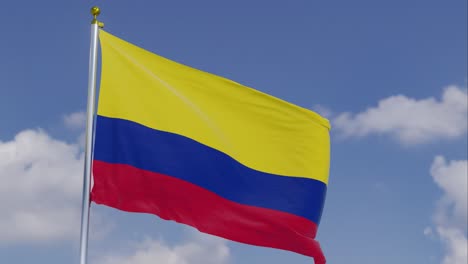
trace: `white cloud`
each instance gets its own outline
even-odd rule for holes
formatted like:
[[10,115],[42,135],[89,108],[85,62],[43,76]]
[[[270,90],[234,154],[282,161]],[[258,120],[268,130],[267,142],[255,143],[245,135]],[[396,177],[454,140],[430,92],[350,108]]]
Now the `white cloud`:
[[104,257],[94,263],[101,264],[152,264],[156,263],[173,264],[221,264],[228,263],[230,253],[225,241],[222,239],[202,234],[198,234],[192,239],[182,244],[174,246],[170,246],[161,241],[148,239],[136,245],[134,250],[131,254],[125,255],[119,255],[114,253]]
[[84,129],[86,125],[86,113],[82,112],[75,112],[64,116],[63,119],[65,126],[71,129]]
[[444,191],[444,195],[439,204],[439,209],[448,209],[441,212],[443,215],[438,216],[438,220],[446,222],[449,219],[443,219],[444,215],[455,221],[453,224],[464,227],[466,230],[466,224],[468,219],[467,215],[468,199],[467,194],[468,174],[468,164],[467,160],[453,161],[447,162],[443,156],[437,156],[434,160],[431,169],[431,175],[438,186]]
[[312,107],[312,110],[316,112],[322,116],[328,119],[332,117],[333,115],[333,114],[332,110],[325,106],[317,104]]
[[408,144],[414,144],[427,142],[439,139],[445,139],[456,138],[466,134],[467,128],[468,99],[466,89],[455,86],[449,86],[444,89],[441,99],[428,98],[419,100],[400,95],[393,96],[379,101],[378,105],[356,114],[348,113],[342,113],[333,120],[334,128],[338,129],[344,136],[353,136],[357,137],[372,134],[388,134],[394,136],[402,142]]
[[442,261],[443,264],[464,264],[468,263],[467,250],[467,245],[468,247],[466,232],[464,234],[460,229],[454,228],[448,228],[438,227],[437,231],[441,239],[446,247],[446,254]]
[[446,247],[446,254],[443,260],[443,264],[466,264],[468,261],[467,253],[468,247],[467,233],[468,229],[467,223],[468,219],[467,215],[468,187],[468,161],[464,160],[447,162],[443,156],[437,156],[434,160],[430,171],[435,183],[442,189],[444,193],[437,205],[434,217],[436,227],[435,229],[439,237]]
[[430,227],[426,227],[423,232],[424,235],[428,237],[433,237],[433,232],[431,228]]
[[17,134],[13,140],[4,142],[0,141],[0,212],[0,243],[24,242],[67,239],[71,237],[76,238],[79,233],[80,208],[82,180],[83,161],[79,147],[75,144],[70,144],[52,138],[40,130],[26,130]]
[[81,111],[80,111],[72,113],[63,116],[63,124],[68,128],[73,130],[77,130],[81,132],[78,137],[77,140],[78,145],[83,149],[84,149],[86,137],[85,129],[86,127],[86,113]]

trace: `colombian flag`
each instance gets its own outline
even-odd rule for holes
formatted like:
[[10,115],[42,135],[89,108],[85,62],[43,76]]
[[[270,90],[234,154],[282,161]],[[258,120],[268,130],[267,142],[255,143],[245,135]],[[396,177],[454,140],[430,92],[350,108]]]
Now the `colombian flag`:
[[315,238],[326,195],[330,158],[329,122],[318,114],[224,78],[182,65],[149,52],[101,30],[102,72],[96,124],[93,169],[94,184],[91,196],[94,202],[130,212],[152,213],[162,218],[192,226],[203,232],[238,242],[287,250],[314,257],[316,263],[325,263],[325,259]]

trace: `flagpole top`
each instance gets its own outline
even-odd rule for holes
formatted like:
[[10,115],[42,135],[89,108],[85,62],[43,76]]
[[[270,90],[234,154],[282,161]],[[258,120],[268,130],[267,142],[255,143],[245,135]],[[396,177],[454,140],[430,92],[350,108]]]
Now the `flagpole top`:
[[98,21],[97,18],[100,14],[101,12],[99,7],[95,6],[93,6],[90,11],[90,12],[93,16],[93,21],[92,19],[91,24],[98,24],[99,27],[102,28],[104,27],[104,25],[103,23]]
[[91,14],[95,17],[93,18],[97,18],[97,17],[100,13],[100,8],[96,6],[93,6],[90,11],[91,11]]

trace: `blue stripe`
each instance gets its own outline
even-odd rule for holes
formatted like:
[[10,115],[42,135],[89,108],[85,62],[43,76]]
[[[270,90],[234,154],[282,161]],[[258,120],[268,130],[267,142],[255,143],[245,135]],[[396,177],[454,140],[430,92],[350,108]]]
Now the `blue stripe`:
[[204,188],[232,201],[242,204],[281,211],[304,217],[318,224],[321,216],[327,187],[323,182],[305,178],[281,176],[262,172],[249,168],[227,155],[219,151],[184,136],[148,128],[137,123],[126,120],[97,116],[94,159],[110,163],[125,164],[148,171],[165,174],[186,181]]

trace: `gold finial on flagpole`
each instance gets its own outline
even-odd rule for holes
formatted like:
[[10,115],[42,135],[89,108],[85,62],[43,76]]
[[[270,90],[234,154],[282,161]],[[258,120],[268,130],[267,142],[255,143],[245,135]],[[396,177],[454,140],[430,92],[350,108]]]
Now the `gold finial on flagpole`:
[[95,6],[91,8],[91,14],[95,17],[93,18],[97,18],[97,17],[100,13],[100,8],[96,6]]
[[93,7],[92,7],[90,11],[93,16],[93,21],[92,19],[91,24],[95,24],[97,23],[100,28],[102,28],[104,27],[104,23],[98,21],[97,18],[100,14],[101,12],[99,7],[95,6]]

